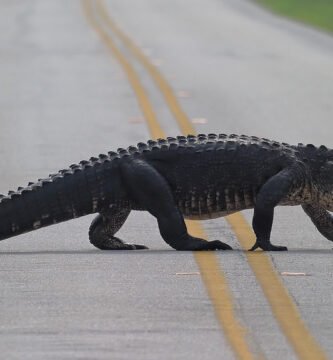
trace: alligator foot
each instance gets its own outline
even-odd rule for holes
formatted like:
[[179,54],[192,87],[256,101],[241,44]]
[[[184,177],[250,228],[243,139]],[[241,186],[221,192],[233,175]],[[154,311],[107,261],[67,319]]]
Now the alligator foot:
[[124,243],[122,240],[116,237],[103,237],[99,239],[95,238],[93,242],[91,241],[92,244],[96,247],[102,250],[137,250],[148,249],[147,247],[143,245],[133,244]]
[[200,248],[194,249],[195,251],[198,250],[232,250],[232,247],[229,245],[218,240],[214,240],[212,241],[206,241],[205,240],[206,244],[202,244]]
[[277,246],[272,244],[268,242],[268,243],[266,242],[264,243],[256,241],[256,242],[253,247],[249,249],[249,251],[253,251],[257,249],[258,248],[260,248],[265,251],[287,251],[288,249],[287,247],[283,246]]
[[232,250],[232,247],[227,244],[222,242],[218,240],[210,241],[206,241],[206,240],[190,236],[189,235],[185,242],[182,242],[181,246],[177,246],[177,250],[201,251],[216,250]]

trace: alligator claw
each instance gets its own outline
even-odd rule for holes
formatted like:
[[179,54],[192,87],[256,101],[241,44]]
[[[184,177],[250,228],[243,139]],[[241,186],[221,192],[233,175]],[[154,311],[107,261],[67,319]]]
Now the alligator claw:
[[149,248],[143,245],[137,244],[128,244],[126,245],[131,245],[133,248],[133,250],[142,250],[149,249]]
[[215,241],[205,241],[200,244],[202,245],[198,247],[191,250],[197,251],[201,251],[201,250],[205,251],[224,250],[232,250],[232,247],[227,244],[222,242],[218,240],[213,240]]
[[232,247],[218,240],[211,241],[207,241],[203,239],[194,237],[189,235],[187,235],[185,239],[175,245],[178,245],[173,247],[177,250],[186,251],[204,251],[225,250],[232,250]]
[[287,247],[283,246],[277,246],[270,243],[261,244],[257,242],[249,249],[249,251],[253,251],[257,249],[257,248],[261,248],[264,251],[287,251],[288,249]]
[[120,239],[116,237],[112,236],[111,237],[105,236],[107,237],[101,236],[94,236],[96,237],[90,239],[91,243],[96,247],[102,250],[139,250],[148,249],[146,246],[142,245],[125,243]]
[[232,247],[229,245],[218,240],[213,240],[215,241],[210,241],[209,244],[212,248],[212,250],[232,250]]

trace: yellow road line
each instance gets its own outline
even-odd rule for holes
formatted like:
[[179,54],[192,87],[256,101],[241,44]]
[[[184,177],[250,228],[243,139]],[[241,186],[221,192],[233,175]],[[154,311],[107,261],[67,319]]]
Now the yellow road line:
[[[300,359],[325,359],[327,358],[322,349],[312,336],[304,323],[294,302],[290,296],[287,290],[283,285],[272,264],[269,257],[263,253],[246,253],[247,259],[250,266],[262,288],[265,295],[270,304],[273,313],[286,337]],[[124,33],[120,29],[114,22],[105,10],[101,1],[97,0],[99,14],[114,32],[148,71],[163,95],[170,109],[174,115],[178,123],[181,130],[184,134],[195,134],[195,131],[186,114],[182,109],[170,86],[156,67],[152,65],[148,59],[129,37]],[[255,237],[251,228],[240,212],[225,218],[233,229],[243,249],[248,249],[255,242]],[[199,236],[193,232],[194,223],[187,221],[187,225],[192,233],[196,236]],[[201,261],[200,255],[195,255],[198,262]]]
[[[254,359],[246,341],[246,332],[239,322],[236,318],[232,296],[225,277],[220,268],[216,255],[212,253],[196,253],[195,258],[198,264],[205,285],[214,307],[219,322],[223,328],[226,336],[237,358],[243,360],[249,360]],[[128,78],[133,78],[134,69],[130,65],[124,58],[120,51],[117,49],[109,35],[100,27],[98,22],[94,17],[93,11],[89,0],[83,0],[84,8],[87,16],[90,22],[106,44],[112,51],[116,58],[120,63],[127,74]],[[155,117],[152,121],[148,123],[152,136],[156,138],[165,136]],[[188,221],[187,225],[190,231],[194,236],[205,237],[204,231],[198,223]],[[136,87],[135,93],[140,92],[144,92],[144,87]],[[146,104],[152,105],[145,94]],[[131,81],[131,85],[135,84],[137,86],[136,82]],[[100,6],[99,13],[103,10]]]
[[[216,316],[223,329],[226,337],[234,352],[238,359],[254,359],[255,357],[251,352],[247,343],[247,334],[246,330],[236,319],[237,317],[235,313],[232,295],[228,284],[226,278],[221,269],[218,258],[214,252],[195,252],[194,256],[200,270],[200,272],[208,294],[213,304]],[[188,220],[186,223],[188,228],[192,235],[201,238],[208,238],[203,228],[199,222]],[[260,359],[264,359],[263,355],[260,353]],[[258,355],[260,352],[258,349]]]
[[[264,293],[270,304],[273,312],[279,323],[282,330],[290,342],[293,346],[296,353],[300,359],[319,360],[327,359],[325,354],[319,345],[312,336],[304,323],[294,302],[288,293],[276,271],[273,269],[271,261],[268,256],[258,252],[248,252],[246,255],[250,265],[261,285]],[[242,214],[238,213],[227,217],[228,221],[240,242],[243,248],[249,248],[255,241],[255,236],[252,230],[246,221],[239,218]]]
[[167,104],[169,108],[177,120],[181,131],[185,134],[195,134],[195,130],[188,118],[186,114],[182,109],[179,103],[177,98],[174,94],[171,87],[165,79],[163,75],[158,71],[156,67],[152,64],[150,62],[144,54],[126,34],[122,32],[112,19],[110,17],[103,5],[102,1],[97,0],[96,4],[96,8],[100,17],[101,17],[110,28],[122,41],[138,60],[139,60],[149,73],[164,97]]
[[142,84],[141,83],[137,74],[134,69],[115,45],[114,43],[107,33],[102,27],[101,28],[93,15],[93,12],[91,6],[91,2],[88,0],[82,0],[83,7],[88,20],[91,25],[100,36],[107,46],[112,52],[115,57],[122,67],[134,91],[141,109],[148,124],[151,133],[153,137],[158,138],[162,132],[162,129],[159,124],[157,120],[156,116],[151,103]]

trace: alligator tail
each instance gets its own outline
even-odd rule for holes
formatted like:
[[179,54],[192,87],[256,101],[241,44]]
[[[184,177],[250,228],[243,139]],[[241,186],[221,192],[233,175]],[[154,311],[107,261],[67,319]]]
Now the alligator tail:
[[0,201],[0,240],[24,233],[47,226],[96,212],[103,207],[103,203],[110,201],[110,186],[111,168],[114,167],[109,158],[93,158],[88,161],[83,161],[78,165],[73,165],[68,169],[59,171],[59,173],[51,175],[45,179],[40,179],[35,183],[29,183],[27,187],[23,188],[18,188],[17,192],[9,192],[7,196],[1,196]]

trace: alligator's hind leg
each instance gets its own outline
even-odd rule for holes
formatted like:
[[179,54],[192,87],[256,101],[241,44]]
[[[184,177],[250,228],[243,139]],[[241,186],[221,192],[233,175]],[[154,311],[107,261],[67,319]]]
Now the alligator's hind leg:
[[98,215],[93,221],[89,229],[89,238],[91,243],[98,248],[102,250],[127,250],[144,249],[148,248],[142,245],[130,244],[125,243],[114,235],[121,227],[126,220],[130,212],[130,209],[120,209],[115,207],[111,207],[108,211]]
[[304,204],[302,207],[305,212],[311,219],[314,224],[322,235],[326,237],[328,240],[333,241],[333,216],[325,209],[317,205]]
[[149,211],[152,215],[156,217],[159,225],[160,232],[163,238],[169,245],[178,250],[212,250],[219,249],[223,250],[232,249],[229,245],[217,240],[208,242],[202,239],[193,237],[188,234],[183,217],[176,205],[169,185],[161,174],[159,174],[156,169],[143,161],[134,159],[130,159],[122,164],[122,175],[124,184],[130,196],[143,208]]

